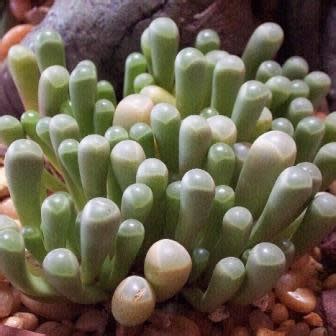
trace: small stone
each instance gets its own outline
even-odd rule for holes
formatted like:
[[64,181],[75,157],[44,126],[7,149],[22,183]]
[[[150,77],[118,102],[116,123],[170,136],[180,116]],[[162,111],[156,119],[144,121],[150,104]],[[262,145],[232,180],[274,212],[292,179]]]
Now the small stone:
[[315,328],[311,330],[309,336],[327,336],[328,334],[327,329],[323,327],[317,327],[319,328]]
[[278,294],[279,299],[285,306],[294,311],[300,313],[307,314],[311,312],[315,309],[317,301],[314,292],[309,288],[298,288],[295,290],[290,290],[280,295],[280,291]]
[[[213,328],[213,323],[208,319],[207,315],[196,310],[187,310],[187,314],[186,317],[190,319],[197,324],[198,328],[199,328],[202,335],[211,335]],[[230,320],[230,316],[228,319],[223,321],[223,324],[226,324],[227,321]],[[171,320],[172,316],[170,316],[169,319],[169,325],[171,324]],[[150,321],[152,321],[152,317],[155,316],[155,311],[154,314],[151,316]],[[164,320],[163,322],[167,327],[167,324]],[[227,326],[228,330],[229,326]]]
[[22,319],[18,317],[12,316],[10,317],[8,317],[2,321],[2,324],[10,327],[19,329],[23,329],[23,324],[24,326]]
[[0,202],[0,214],[6,215],[11,218],[17,220],[18,218],[18,216],[15,208],[11,198],[7,198]]
[[253,305],[261,310],[261,311],[266,312],[270,312],[275,304],[275,296],[273,292],[271,291],[253,302]]
[[286,335],[287,336],[309,336],[310,330],[310,329],[307,323],[301,322],[299,322],[289,329]]
[[278,329],[276,330],[281,331],[285,331],[285,332],[289,330],[289,329],[295,325],[295,321],[291,319],[290,319],[288,320],[287,320],[281,323]]
[[272,310],[271,317],[272,321],[277,324],[279,324],[287,320],[289,316],[288,310],[286,306],[280,303],[276,303],[278,304],[275,304]]
[[11,314],[13,307],[14,303],[14,299],[13,294],[11,289],[8,285],[4,284],[3,283],[0,287],[0,318],[4,318],[9,316]]
[[228,310],[225,306],[222,306],[216,309],[216,310],[209,314],[209,318],[212,322],[217,323],[223,321],[229,317],[230,316],[230,312]]
[[194,336],[201,336],[201,332],[196,323],[189,319],[181,315],[172,315],[172,321],[171,325],[167,328],[159,328],[150,324],[144,326],[144,332],[140,335],[145,336],[169,336],[173,335]]
[[45,334],[49,336],[71,336],[72,334],[72,330],[70,327],[58,322],[53,321],[49,321],[40,325],[35,331],[38,333]]
[[275,331],[265,328],[261,328],[257,331],[256,336],[286,336],[286,333],[282,331]]
[[9,195],[8,185],[7,180],[5,174],[5,169],[4,167],[0,167],[0,198],[3,198]]
[[23,329],[32,331],[36,329],[38,326],[38,319],[34,314],[27,312],[18,312],[14,314],[14,317],[16,317],[20,318],[23,324]]
[[329,187],[329,192],[335,195],[336,195],[336,181],[334,181],[334,183],[333,181]]
[[251,335],[249,331],[246,327],[239,326],[234,328],[231,334],[231,336],[249,336]]
[[317,262],[321,262],[322,258],[321,250],[320,248],[316,246],[317,247],[314,247],[312,251],[312,255]]
[[68,302],[69,303],[50,303],[42,302],[33,299],[21,293],[20,297],[23,304],[28,308],[30,312],[43,317],[49,320],[57,321],[61,321],[67,319],[72,319],[78,316],[80,313],[81,306],[80,305]]
[[325,318],[327,322],[329,327],[336,329],[336,289],[332,290],[322,291],[321,298],[322,308],[325,314]]
[[[125,327],[121,325],[118,323],[116,327],[116,336],[138,336],[142,335],[143,327],[142,325],[133,327]],[[80,336],[79,334],[78,336]]]
[[336,289],[336,273],[330,275],[324,280],[323,284],[323,288],[326,289]]
[[[231,315],[229,318],[223,321],[222,326],[223,332],[223,336],[231,336],[231,334],[233,331],[235,327],[235,321],[233,317]],[[202,333],[202,335],[212,335],[209,333]],[[203,331],[202,329],[201,331]]]
[[249,323],[252,330],[256,332],[260,329],[263,328],[273,330],[274,328],[273,322],[272,321],[269,316],[259,310],[256,310],[252,311],[249,317]]
[[322,327],[323,325],[323,321],[321,317],[317,313],[313,312],[311,312],[303,317],[303,318],[307,324],[308,323],[310,326],[317,327]]
[[80,331],[89,332],[96,332],[97,335],[103,335],[104,332],[106,327],[108,318],[106,313],[102,311],[95,309],[93,309],[86,312],[79,317],[75,324],[75,328]]
[[19,311],[21,307],[21,296],[20,291],[13,287],[11,287],[11,289],[13,297],[13,305],[12,307],[11,314],[13,314]]

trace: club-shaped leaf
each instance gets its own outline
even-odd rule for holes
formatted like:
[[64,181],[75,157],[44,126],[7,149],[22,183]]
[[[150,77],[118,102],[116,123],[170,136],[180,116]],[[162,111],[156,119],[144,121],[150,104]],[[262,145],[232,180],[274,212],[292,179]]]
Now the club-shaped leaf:
[[123,191],[130,185],[136,182],[136,173],[140,164],[146,159],[145,154],[140,144],[132,140],[124,140],[115,145],[112,150],[110,158],[111,160],[113,172],[115,176],[122,191]]
[[188,170],[195,168],[202,168],[205,161],[207,152],[211,144],[212,140],[212,134],[211,129],[207,121],[202,116],[193,115],[184,119],[181,124],[179,134],[179,172],[182,177]]
[[133,85],[135,77],[138,75],[142,73],[146,72],[147,67],[147,63],[145,58],[143,54],[136,52],[132,52],[134,53],[129,54],[125,62],[124,84],[123,89],[123,96],[125,97],[129,95],[134,93],[134,89]]
[[270,91],[268,87],[261,83],[257,81],[248,81],[243,84],[240,88],[237,98],[233,107],[231,118],[235,124],[237,128],[237,141],[250,141],[253,135],[256,125],[257,121],[261,114],[263,109],[266,105],[269,98]]
[[52,117],[60,112],[62,105],[65,102],[69,100],[69,74],[67,70],[63,67],[59,65],[54,65],[45,69],[41,74],[38,89],[38,97],[39,111],[42,116],[48,116]]
[[206,90],[206,84],[210,85],[211,82],[207,83],[206,79],[207,67],[207,62],[203,54],[197,49],[189,47],[181,50],[177,55],[175,61],[175,75],[176,97],[176,105],[183,118],[184,118],[192,114],[198,114],[205,107],[204,105]]
[[336,142],[333,142],[326,144],[320,148],[314,159],[313,163],[319,168],[322,174],[322,181],[321,190],[327,189],[331,183],[335,180],[336,174]]
[[271,243],[261,243],[257,245],[249,252],[246,265],[246,276],[241,288],[233,299],[233,302],[244,305],[252,303],[255,300],[261,297],[270,290],[271,290],[282,273],[284,272],[286,264],[286,257],[279,247]]
[[91,66],[85,62],[84,64],[80,64],[71,72],[69,80],[69,86],[71,105],[74,115],[79,125],[80,133],[82,137],[93,133],[93,117],[96,99],[97,75],[95,67]]
[[175,22],[171,19],[167,17],[161,17],[153,20],[149,27],[149,34],[151,58],[153,75],[156,83],[161,87],[171,92],[174,84],[174,63],[176,55],[178,51],[179,43],[179,31]]
[[182,179],[181,184],[180,216],[178,225],[175,234],[175,239],[189,250],[192,248],[195,238],[195,232],[199,232],[204,227],[208,224],[208,221],[211,205],[215,196],[215,184],[211,176],[206,171],[199,169],[192,169],[185,174]]
[[144,265],[144,273],[146,278],[153,288],[156,295],[157,301],[164,301],[174,296],[179,291],[180,291],[187,281],[191,271],[191,257],[185,248],[176,241],[167,239],[162,239],[153,244],[147,253]]
[[297,152],[296,163],[305,161],[312,162],[322,142],[324,135],[325,131],[325,127],[323,121],[316,117],[312,116],[303,119],[298,123],[295,130],[294,137],[297,147]]
[[38,33],[35,40],[35,51],[39,67],[41,72],[47,68],[54,65],[58,65],[64,67],[65,67],[65,51],[64,44],[62,38],[59,33],[53,30],[47,29],[49,30],[44,30]]
[[[279,131],[270,131],[265,133],[255,140],[250,149],[247,157],[241,171],[235,191],[236,193],[236,204],[248,208],[251,212],[254,218],[258,218],[262,211],[266,203],[275,181],[280,173],[286,168],[294,164],[296,153],[296,145],[293,139],[286,133]],[[260,179],[256,176],[262,177],[263,183],[259,183]]]
[[279,176],[275,182],[264,209],[260,216],[253,227],[252,233],[249,242],[249,246],[253,246],[258,243],[265,241],[271,241],[274,236],[284,229],[296,219],[305,208],[312,195],[312,190],[313,184],[311,175],[299,167],[292,166],[285,169]]
[[263,83],[265,83],[271,78],[275,76],[281,76],[282,74],[282,69],[280,65],[280,64],[275,61],[271,60],[266,60],[259,65],[256,75],[255,79]]
[[86,204],[81,215],[80,232],[81,265],[81,278],[84,284],[92,284],[96,279],[100,272],[101,267],[112,246],[113,240],[119,227],[121,218],[120,211],[116,204],[105,198],[94,198]]
[[220,49],[220,38],[217,32],[211,29],[204,29],[200,31],[199,31],[196,37],[195,43],[195,47],[200,50],[203,54],[205,54],[213,50],[217,50]]
[[104,135],[107,130],[112,124],[115,109],[113,103],[110,101],[106,99],[98,99],[95,105],[93,121],[94,125],[94,131],[95,133],[100,135]]
[[150,119],[152,130],[154,134],[160,155],[161,160],[166,164],[169,170],[176,173],[178,170],[179,140],[179,132],[181,120],[180,114],[176,108],[172,105],[165,103],[161,103],[154,106],[151,112]]
[[317,194],[310,204],[298,229],[295,233],[292,239],[295,246],[296,252],[299,256],[307,252],[312,248],[320,243],[325,236],[332,231],[335,226],[336,220],[336,196],[326,192],[322,192]]
[[0,117],[0,142],[6,146],[8,147],[13,141],[24,138],[25,134],[22,126],[19,120],[16,118],[10,115],[4,115]]
[[263,61],[269,60],[273,58],[281,47],[284,37],[284,33],[281,27],[275,23],[267,22],[258,26],[251,36],[247,44],[243,53],[242,58],[245,64],[246,68],[246,78],[249,80],[255,78],[256,73],[259,66]]
[[104,136],[93,134],[87,136],[80,141],[78,148],[78,161],[81,180],[84,191],[88,200],[96,197],[106,197],[106,184],[110,153],[110,146],[108,141]]
[[216,65],[213,73],[212,86],[211,107],[216,108],[221,115],[231,116],[232,111],[236,97],[240,88],[244,81],[245,73],[245,66],[242,60],[238,57],[234,55],[228,55],[222,59],[223,60],[218,61]]
[[307,61],[303,58],[299,56],[293,56],[288,58],[285,62],[282,67],[283,75],[290,79],[291,80],[300,79],[304,79],[304,77],[308,74],[309,68]]
[[24,106],[25,110],[38,110],[38,85],[40,76],[40,72],[38,66],[36,57],[34,53],[29,49],[21,45],[15,45],[11,47],[8,53],[7,59],[10,73],[13,79],[21,100]]

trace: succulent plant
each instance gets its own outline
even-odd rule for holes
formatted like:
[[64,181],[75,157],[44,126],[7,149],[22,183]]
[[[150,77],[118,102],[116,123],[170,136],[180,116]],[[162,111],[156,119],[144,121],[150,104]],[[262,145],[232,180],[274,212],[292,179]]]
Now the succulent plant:
[[[112,295],[112,313],[117,321],[127,326],[137,325],[149,318],[157,302],[165,301],[180,292],[197,309],[209,313],[228,301],[248,305],[271,289],[294,257],[308,251],[330,232],[336,222],[336,197],[326,191],[336,176],[336,111],[323,121],[312,115],[330,89],[330,79],[324,72],[309,72],[306,60],[297,56],[289,58],[282,66],[272,60],[283,42],[283,30],[275,23],[261,24],[252,35],[241,58],[221,50],[218,35],[212,30],[200,31],[193,46],[179,50],[179,30],[170,18],[160,18],[153,21],[141,36],[141,52],[131,53],[125,61],[124,98],[117,103],[113,85],[105,80],[98,81],[95,64],[84,59],[69,74],[66,68],[62,40],[57,32],[47,31],[40,33],[33,50],[20,46],[12,47],[8,57],[11,73],[26,110],[20,120],[9,116],[0,116],[0,141],[9,147],[5,159],[5,169],[10,192],[23,229],[7,216],[0,216],[0,270],[22,293],[42,300],[66,300],[86,304],[107,300]],[[32,260],[40,265],[32,268]]]

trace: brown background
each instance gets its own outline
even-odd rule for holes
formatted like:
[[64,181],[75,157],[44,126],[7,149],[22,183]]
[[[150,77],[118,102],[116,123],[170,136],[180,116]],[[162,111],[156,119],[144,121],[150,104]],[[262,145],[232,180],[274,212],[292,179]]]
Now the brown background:
[[[250,35],[258,24],[267,21],[274,21],[280,23],[285,32],[285,42],[278,56],[280,62],[292,55],[299,55],[306,58],[312,70],[321,69],[329,73],[333,79],[333,86],[329,99],[331,109],[336,108],[336,29],[336,0],[330,0],[201,0],[87,0],[83,1],[73,0],[57,0],[45,19],[35,31],[31,33],[24,43],[29,45],[38,30],[48,27],[54,28],[62,34],[66,45],[68,66],[70,71],[77,62],[83,59],[92,59],[98,66],[100,79],[110,79],[120,92],[124,60],[131,51],[140,50],[139,41],[141,33],[154,17],[165,15],[172,17],[180,27],[182,46],[193,44],[194,39],[199,29],[212,28],[220,33],[223,49],[235,54],[240,55]],[[22,112],[22,108],[5,65],[0,71],[0,114],[18,114]]]

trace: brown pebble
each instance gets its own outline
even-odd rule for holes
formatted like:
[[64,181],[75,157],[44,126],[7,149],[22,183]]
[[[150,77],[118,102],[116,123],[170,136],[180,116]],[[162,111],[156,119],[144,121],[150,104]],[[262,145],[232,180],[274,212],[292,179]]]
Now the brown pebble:
[[11,316],[6,318],[0,322],[4,325],[14,328],[21,329],[23,329],[23,320],[21,318],[13,316]]
[[221,322],[228,318],[230,316],[230,312],[228,311],[227,307],[223,306],[220,306],[208,315],[209,320],[215,323]]
[[27,22],[32,24],[35,25],[39,24],[44,18],[48,12],[49,8],[45,6],[39,6],[37,7],[35,6],[27,12],[25,14],[25,19]]
[[321,250],[320,248],[316,246],[317,247],[314,247],[312,251],[312,255],[316,261],[320,262],[322,258]]
[[307,324],[313,327],[323,327],[323,321],[321,317],[317,313],[313,312],[311,312],[303,317],[303,318]]
[[239,326],[234,328],[231,334],[231,336],[249,336],[251,335],[249,331],[246,327]]
[[285,293],[279,297],[280,301],[290,309],[296,312],[301,313],[307,313],[311,312],[315,309],[317,301],[316,302],[316,297],[314,293],[311,289],[307,288],[297,288],[297,289],[293,291],[289,291]]
[[[316,305],[316,297],[314,293],[311,289],[306,287],[307,281],[307,275],[302,272],[295,271],[291,271],[282,275],[277,282],[275,288],[275,292],[278,299],[289,309],[299,313],[303,313],[307,314],[314,310]],[[302,256],[297,263],[301,262],[303,257]],[[305,259],[307,262],[309,260]],[[303,265],[300,266],[304,267]]]
[[[212,331],[211,332],[211,336],[223,336],[222,330],[219,326],[215,324],[213,327]],[[203,335],[202,333],[201,335]]]
[[297,271],[303,276],[307,278],[316,274],[323,271],[323,265],[320,263],[310,255],[304,255],[299,258],[295,260],[295,261],[291,266],[291,270],[293,271]]
[[319,328],[315,328],[311,330],[309,336],[327,336],[328,334],[327,329],[323,327],[317,327]]
[[22,320],[23,324],[23,329],[32,331],[36,329],[38,327],[38,323],[39,323],[38,319],[34,314],[27,312],[18,312],[14,314],[14,316],[19,318]]
[[230,304],[229,306],[228,304],[228,308],[231,316],[233,316],[235,320],[237,325],[247,325],[249,321],[249,318],[253,310],[251,305],[246,305]]
[[0,318],[4,318],[9,316],[11,314],[13,307],[14,303],[14,299],[13,294],[11,289],[8,285],[4,284],[3,283],[0,287]]
[[286,335],[287,336],[309,336],[310,330],[310,329],[307,323],[301,322],[299,322],[289,329]]
[[[223,334],[223,336],[231,336],[231,333],[234,329],[235,325],[235,321],[233,317],[231,315],[230,317],[222,322]],[[202,328],[201,331],[203,331]],[[206,335],[210,333],[205,334]],[[204,334],[203,332],[202,335]]]
[[11,198],[7,198],[0,202],[0,214],[5,215],[13,219],[18,219],[18,216],[12,200]]
[[336,289],[336,273],[330,275],[324,280],[323,284],[323,288],[326,289]]
[[271,317],[272,321],[277,324],[279,324],[287,320],[289,316],[288,310],[286,306],[280,303],[276,303],[278,304],[275,304],[272,310]]
[[5,174],[5,169],[4,167],[0,167],[0,198],[3,198],[9,195],[9,194],[8,186]]
[[335,309],[336,295],[336,289],[333,290],[327,290],[322,292],[321,295],[321,308],[324,313],[324,317],[329,329],[336,330],[336,313]]
[[[152,314],[147,321],[154,326],[156,326],[159,328],[163,328],[161,327],[168,328],[171,324],[172,313],[168,311],[155,310]],[[188,317],[196,322],[192,317],[188,316]]]
[[[213,328],[213,324],[208,318],[206,315],[195,310],[190,310],[192,311],[188,311],[186,317],[190,319],[196,323],[199,328],[202,335],[211,335]],[[158,310],[156,310],[149,319],[151,323],[153,323],[153,319],[158,319],[158,322],[162,325],[160,326],[164,325],[168,327],[171,323],[171,314],[168,315],[168,317],[169,318],[160,316],[160,318],[157,316]],[[226,320],[222,322],[225,324]],[[228,328],[224,329],[228,331]],[[229,317],[227,320],[231,318]]]
[[70,320],[62,320],[61,323],[68,326],[72,328],[74,328],[74,323]]
[[286,334],[285,332],[279,331],[274,331],[266,328],[262,328],[257,331],[256,336],[285,336]]
[[77,304],[71,303],[50,303],[42,302],[33,299],[21,293],[20,297],[23,304],[28,308],[30,312],[43,317],[49,320],[56,321],[61,321],[67,319],[72,319],[77,317],[80,313],[81,306]]
[[322,281],[318,278],[316,277],[312,277],[312,278],[307,279],[307,287],[314,291],[315,292],[320,292],[322,289]]
[[253,311],[252,311],[249,317],[249,322],[250,326],[253,331],[258,331],[258,329],[263,328],[269,329],[272,330],[274,329],[273,323],[269,316],[267,315],[263,312],[259,310],[255,310]]
[[253,305],[261,310],[261,311],[266,312],[270,312],[273,308],[275,304],[275,296],[273,292],[271,291],[253,302]]
[[79,317],[75,324],[75,328],[80,331],[89,332],[96,332],[98,336],[104,333],[107,323],[108,318],[106,313],[102,311],[95,309],[93,309],[86,312]]
[[334,183],[333,181],[329,187],[329,192],[335,195],[336,195],[336,181],[334,181]]
[[281,331],[285,331],[285,332],[289,330],[289,329],[295,325],[295,321],[291,319],[290,319],[288,320],[287,320],[281,323],[278,329],[276,330]]
[[11,287],[11,289],[13,297],[13,305],[12,307],[11,314],[13,314],[19,311],[21,307],[21,296],[20,291],[13,287]]
[[70,327],[58,322],[53,321],[49,321],[40,325],[35,331],[38,333],[43,333],[49,336],[71,336],[72,334],[72,330]]
[[163,327],[159,328],[156,326],[152,326],[151,324],[147,325],[145,324],[143,333],[140,335],[145,336],[172,336],[170,335],[178,336],[176,335],[183,336],[200,336],[202,335],[196,323],[189,319],[181,315],[172,315],[171,324],[168,328]]
[[116,329],[116,336],[138,336],[142,335],[143,330],[143,326],[142,325],[133,327],[126,327],[122,326],[119,324],[117,324]]

